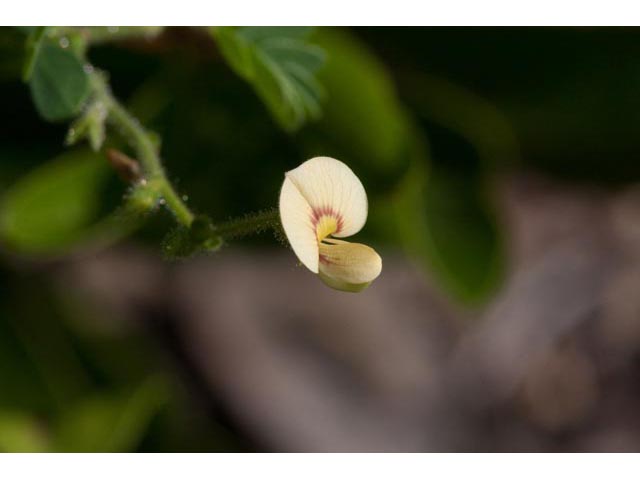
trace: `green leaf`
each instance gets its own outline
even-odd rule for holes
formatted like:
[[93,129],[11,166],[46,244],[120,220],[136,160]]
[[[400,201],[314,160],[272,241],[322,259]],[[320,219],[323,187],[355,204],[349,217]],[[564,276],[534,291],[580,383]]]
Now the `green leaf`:
[[43,42],[47,27],[35,27],[34,30],[29,33],[26,44],[25,60],[23,70],[23,81],[28,82],[31,78],[35,64],[37,59]]
[[469,305],[477,305],[486,301],[495,291],[503,277],[505,261],[502,238],[496,215],[485,194],[484,178],[481,174],[470,175],[439,166],[431,168],[428,178],[423,164],[418,160],[406,177],[402,188],[395,199],[395,217],[404,243],[409,253],[415,256],[423,262],[427,270],[433,274],[444,290],[457,299]]
[[92,233],[99,207],[101,189],[111,172],[103,157],[84,150],[66,153],[32,171],[7,190],[0,202],[0,239],[11,247],[23,253],[54,253],[65,249],[87,237]]
[[495,292],[503,277],[506,262],[503,239],[497,214],[489,197],[487,181],[496,165],[507,164],[519,160],[519,148],[511,125],[500,111],[491,103],[460,86],[431,75],[419,74],[407,81],[410,103],[429,138],[430,174],[426,175],[426,144],[414,157],[413,170],[399,196],[399,207],[396,211],[406,244],[425,264],[448,293],[470,305],[479,304],[487,300]]
[[327,99],[321,121],[306,133],[310,153],[315,154],[320,151],[348,162],[366,184],[369,189],[386,190],[397,182],[407,170],[409,163],[410,126],[411,121],[399,100],[395,86],[384,64],[359,40],[347,30],[328,28],[319,30],[314,39],[327,53],[327,63],[318,76],[327,92]]
[[24,412],[9,410],[0,410],[0,452],[18,453],[37,452],[45,452],[49,450],[48,439],[43,428],[34,417]]
[[88,96],[90,88],[88,78],[79,59],[70,51],[48,42],[44,42],[35,56],[29,82],[31,92],[36,108],[41,116],[48,121],[64,120],[77,114]]
[[243,27],[240,29],[243,36],[254,41],[259,41],[285,37],[290,38],[304,39],[310,35],[313,31],[315,27],[303,26],[267,26],[265,27]]
[[322,49],[307,42],[306,37],[312,30],[308,27],[219,27],[212,30],[223,55],[233,70],[240,76],[250,83],[276,119],[285,130],[294,131],[300,128],[307,120],[317,118],[322,114],[320,105],[323,95],[323,89],[316,79],[315,74],[324,62],[324,53]]
[[146,381],[132,391],[117,395],[96,395],[85,398],[71,407],[59,420],[56,432],[54,447],[57,451],[66,452],[127,452],[135,450],[145,434],[152,419],[166,402],[167,396],[166,387],[156,377]]
[[460,176],[452,172],[434,170],[428,181],[424,199],[427,231],[429,236],[428,248],[432,249],[433,266],[440,275],[445,285],[463,300],[471,303],[483,301],[495,290],[503,265],[502,245],[495,217],[482,195],[481,179]]

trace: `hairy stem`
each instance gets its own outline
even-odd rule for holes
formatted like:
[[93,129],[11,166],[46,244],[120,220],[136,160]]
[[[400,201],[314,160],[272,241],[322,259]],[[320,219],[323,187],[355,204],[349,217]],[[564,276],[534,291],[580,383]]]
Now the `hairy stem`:
[[[151,190],[161,198],[180,224],[186,227],[194,225],[195,216],[181,199],[167,178],[156,146],[152,138],[135,117],[123,107],[112,94],[104,73],[96,70],[90,70],[89,76],[95,102],[105,111],[107,120],[124,138],[134,151],[143,171],[143,176]],[[162,31],[160,27],[118,27],[118,29],[105,27],[52,27],[46,34],[56,38],[66,35],[74,38],[73,43],[78,56],[86,62],[86,50],[90,44],[136,36],[154,36]],[[211,226],[213,235],[227,240],[271,229],[278,231],[280,225],[277,209],[270,209]]]
[[184,203],[167,178],[156,148],[148,134],[140,124],[114,97],[100,72],[92,72],[91,79],[94,93],[97,99],[103,103],[108,115],[108,121],[117,128],[136,152],[137,157],[143,168],[147,182],[155,186],[168,207],[174,214],[179,223],[189,227],[195,216]]
[[222,223],[215,225],[215,233],[227,240],[227,239],[236,238],[263,231],[270,229],[276,229],[280,225],[279,216],[276,208],[271,209],[248,215]]

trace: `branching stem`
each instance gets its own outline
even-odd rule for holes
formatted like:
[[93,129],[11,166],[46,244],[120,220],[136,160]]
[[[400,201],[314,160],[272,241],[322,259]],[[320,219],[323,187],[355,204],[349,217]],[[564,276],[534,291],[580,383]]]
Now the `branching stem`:
[[[175,190],[166,175],[155,143],[152,137],[132,114],[113,96],[104,73],[91,68],[88,73],[95,102],[105,111],[107,120],[124,138],[133,150],[142,168],[147,185],[158,197],[174,215],[178,223],[188,228],[194,224],[195,216]],[[67,35],[74,38],[74,46],[78,56],[86,62],[86,49],[91,44],[138,36],[154,36],[161,32],[161,27],[131,27],[107,28],[89,27],[80,29],[73,27],[52,27],[46,33],[51,37],[57,38]],[[280,226],[277,209],[270,209],[211,226],[213,234],[225,240],[241,237],[269,229],[279,230]]]
[[156,186],[161,197],[166,202],[166,206],[173,212],[179,223],[188,227],[195,217],[176,192],[167,178],[156,148],[149,135],[140,124],[113,96],[101,73],[94,70],[91,74],[92,87],[96,98],[103,103],[104,107],[107,111],[108,121],[117,128],[136,152],[137,157],[143,168],[147,181]]

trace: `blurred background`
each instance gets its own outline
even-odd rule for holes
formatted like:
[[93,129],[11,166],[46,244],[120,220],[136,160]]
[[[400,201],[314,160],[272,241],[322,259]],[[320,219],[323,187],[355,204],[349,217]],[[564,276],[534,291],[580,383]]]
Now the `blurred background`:
[[[83,145],[65,147],[68,122],[47,122],[41,118],[21,77],[26,32],[0,27],[0,95],[4,113],[0,121],[0,451],[639,451],[640,443],[640,29],[318,28],[307,39],[324,53],[316,78],[320,90],[319,112],[298,128],[283,128],[252,88],[229,67],[216,39],[201,29],[169,28],[146,38],[115,37],[90,47],[91,64],[107,72],[115,95],[161,140],[163,158],[171,180],[192,209],[220,221],[276,205],[284,172],[315,155],[333,156],[347,163],[364,182],[370,204],[368,224],[355,238],[382,253],[383,274],[362,294],[332,291],[298,263],[292,251],[270,232],[231,243],[214,253],[171,262],[163,259],[163,239],[176,222],[160,205],[133,229],[111,218],[128,190],[103,157]],[[108,134],[106,144],[132,154],[115,135]]]

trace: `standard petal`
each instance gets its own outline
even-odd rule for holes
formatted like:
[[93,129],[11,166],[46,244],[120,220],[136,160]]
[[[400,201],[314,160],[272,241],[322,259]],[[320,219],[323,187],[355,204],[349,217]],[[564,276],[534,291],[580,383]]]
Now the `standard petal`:
[[363,185],[350,168],[341,161],[328,157],[315,157],[305,162],[295,169],[286,173],[286,177],[292,181],[312,208],[312,212],[317,218],[323,215],[336,216],[338,221],[338,230],[331,234],[336,237],[346,237],[357,233],[366,222],[368,207],[366,194]]
[[282,226],[292,248],[299,259],[308,269],[315,273],[318,273],[319,254],[319,247],[313,223],[312,208],[291,181],[285,178],[280,195],[279,207]]
[[380,274],[382,267],[381,257],[372,248],[362,244],[345,242],[339,240],[331,239],[326,243],[320,243],[320,249],[319,277],[330,287],[345,291],[356,292],[363,290]]

